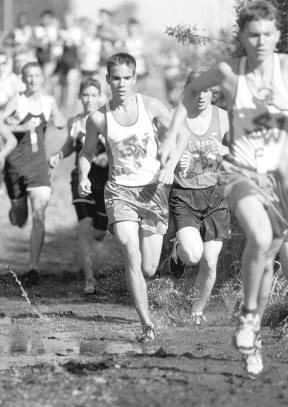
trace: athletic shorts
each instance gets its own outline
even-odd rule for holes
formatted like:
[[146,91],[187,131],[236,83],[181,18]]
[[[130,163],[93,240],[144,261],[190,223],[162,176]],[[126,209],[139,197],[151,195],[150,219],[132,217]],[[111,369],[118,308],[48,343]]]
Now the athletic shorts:
[[113,233],[112,225],[118,222],[127,221],[132,221],[139,222],[140,229],[149,231],[155,234],[165,234],[168,227],[168,199],[171,187],[170,185],[156,184],[141,186],[124,186],[113,183],[115,182],[108,181],[105,186],[104,197],[105,195],[105,202],[109,223],[109,230]]
[[107,230],[108,218],[106,212],[104,198],[104,185],[102,181],[97,183],[97,177],[92,177],[89,172],[89,178],[91,177],[91,185],[92,193],[88,196],[84,198],[80,197],[78,190],[79,180],[78,170],[74,169],[71,174],[72,203],[73,203],[75,208],[78,220],[81,220],[85,218],[92,218],[94,228],[100,230]]
[[274,238],[279,238],[283,237],[283,233],[288,229],[288,190],[283,185],[277,173],[273,172],[265,174],[260,174],[253,170],[224,159],[221,164],[219,170],[219,183],[223,191],[223,195],[227,198],[231,211],[235,212],[237,203],[243,198],[250,196],[256,196],[263,205],[269,217],[271,224]]
[[230,234],[230,215],[227,201],[223,197],[223,196],[217,185],[201,189],[185,189],[178,185],[174,184],[171,191],[170,198],[170,209],[175,224],[176,232],[185,227],[193,227],[198,230],[204,242],[213,241],[221,241],[225,238],[229,238]]
[[27,168],[23,168],[21,172],[14,167],[10,167],[6,162],[4,176],[8,194],[9,198],[14,200],[19,199],[27,195],[28,191],[35,188],[44,186],[49,187],[51,186],[48,165],[45,161],[37,166]]

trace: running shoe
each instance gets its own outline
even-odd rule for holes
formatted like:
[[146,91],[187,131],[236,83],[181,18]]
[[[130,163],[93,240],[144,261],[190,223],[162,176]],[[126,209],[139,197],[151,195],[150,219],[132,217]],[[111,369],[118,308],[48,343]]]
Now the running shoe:
[[203,326],[206,322],[207,324],[207,320],[203,313],[204,312],[200,312],[194,311],[191,313],[191,317],[193,325],[198,326],[198,327]]
[[249,314],[242,314],[239,316],[238,325],[234,334],[233,338],[233,342],[236,349],[240,352],[244,354],[251,354],[254,352],[256,337],[260,330],[260,318],[258,314],[247,313]]
[[262,373],[264,366],[263,367],[262,350],[262,339],[260,333],[256,334],[254,350],[251,354],[245,355],[243,357],[244,368],[248,374],[248,376],[252,379],[256,378],[258,375]]
[[90,279],[85,281],[84,294],[89,295],[91,295],[95,293],[95,289],[96,281],[94,278]]
[[185,270],[185,265],[177,255],[177,251],[178,243],[177,239],[174,239],[173,247],[171,253],[169,257],[168,265],[170,273],[173,278],[177,279],[181,278]]
[[148,324],[142,327],[142,335],[138,340],[139,343],[144,343],[155,340],[156,334],[155,329],[152,325]]

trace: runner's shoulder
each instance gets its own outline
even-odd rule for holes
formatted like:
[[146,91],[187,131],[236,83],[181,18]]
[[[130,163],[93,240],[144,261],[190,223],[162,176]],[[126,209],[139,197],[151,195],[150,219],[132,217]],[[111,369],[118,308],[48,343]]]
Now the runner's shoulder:
[[152,114],[156,114],[159,112],[159,108],[163,108],[165,106],[158,98],[145,95],[141,94],[142,98],[145,108],[149,110]]
[[94,126],[96,126],[98,132],[102,133],[106,122],[105,118],[106,112],[106,106],[104,105],[97,110],[92,113],[88,116],[88,122],[93,123]]
[[279,56],[280,63],[282,71],[282,72],[286,72],[286,76],[287,75],[288,65],[288,54],[284,54],[280,53],[278,54]]

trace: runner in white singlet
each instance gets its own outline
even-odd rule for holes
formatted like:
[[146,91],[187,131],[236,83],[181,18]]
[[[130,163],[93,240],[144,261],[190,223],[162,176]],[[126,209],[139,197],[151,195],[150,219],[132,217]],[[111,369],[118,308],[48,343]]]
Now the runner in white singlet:
[[170,115],[167,109],[156,99],[136,94],[134,90],[136,79],[136,62],[133,56],[125,53],[119,53],[109,59],[107,65],[107,80],[110,86],[113,98],[105,105],[88,118],[86,126],[86,138],[79,161],[80,182],[79,186],[82,196],[88,195],[91,190],[91,184],[87,176],[90,169],[92,160],[99,134],[105,136],[109,167],[109,180],[105,187],[105,203],[110,227],[121,246],[125,257],[125,267],[127,283],[133,298],[135,306],[143,327],[143,334],[139,341],[154,340],[155,332],[149,313],[146,283],[144,276],[150,277],[154,275],[159,261],[162,244],[163,235],[166,231],[168,222],[168,198],[170,186],[158,183],[158,177],[160,169],[160,163],[157,156],[158,150],[157,127],[169,125]]
[[283,241],[283,233],[288,227],[288,127],[287,123],[288,113],[288,56],[283,54],[275,54],[276,45],[280,37],[277,18],[277,11],[269,1],[257,0],[249,3],[241,10],[238,21],[241,41],[246,51],[247,57],[227,63],[223,62],[202,75],[187,88],[174,116],[170,131],[170,136],[162,146],[162,162],[167,164],[167,158],[174,147],[178,127],[186,115],[191,98],[201,90],[218,84],[222,86],[230,113],[231,141],[230,157],[224,160],[220,170],[220,181],[228,198],[230,207],[240,222],[247,238],[247,242],[242,259],[244,305],[234,337],[234,342],[237,349],[244,354],[245,365],[249,374],[256,375],[262,371],[263,365],[261,354],[260,323],[269,297],[273,274],[273,260]]

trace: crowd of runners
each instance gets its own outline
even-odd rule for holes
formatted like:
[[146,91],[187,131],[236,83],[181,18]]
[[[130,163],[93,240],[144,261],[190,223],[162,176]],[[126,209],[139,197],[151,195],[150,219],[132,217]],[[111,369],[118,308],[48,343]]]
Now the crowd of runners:
[[[123,252],[127,284],[142,326],[141,342],[155,340],[156,332],[149,310],[146,278],[153,277],[157,269],[168,224],[174,223],[175,236],[168,267],[173,278],[181,278],[186,266],[200,264],[194,285],[198,295],[193,304],[191,318],[197,326],[205,321],[204,311],[215,282],[217,262],[225,238],[230,238],[230,212],[237,218],[245,233],[246,243],[241,262],[243,279],[243,304],[233,340],[235,348],[242,353],[245,368],[250,375],[257,375],[263,371],[261,332],[261,320],[267,304],[273,276],[273,260],[281,248],[284,261],[287,248],[283,243],[288,225],[288,56],[275,52],[280,35],[276,9],[267,0],[255,0],[241,10],[238,18],[239,36],[246,56],[217,64],[212,69],[192,70],[188,74],[182,97],[173,113],[158,99],[136,92],[137,73],[143,76],[143,65],[134,47],[127,42],[121,44],[121,51],[101,46],[89,49],[89,58],[97,60],[97,70],[79,65],[85,58],[77,61],[77,69],[82,75],[79,97],[83,107],[82,112],[68,119],[68,136],[62,147],[47,160],[44,143],[45,130],[50,117],[55,127],[62,128],[67,124],[57,105],[57,98],[48,94],[53,75],[65,72],[68,88],[67,62],[79,44],[71,43],[75,27],[67,16],[66,31],[62,33],[62,52],[51,51],[59,42],[49,43],[50,54],[62,57],[46,61],[44,47],[34,40],[55,19],[52,12],[43,12],[41,29],[25,29],[28,42],[24,44],[23,13],[16,29],[4,40],[15,48],[14,56],[19,56],[24,45],[35,44],[28,61],[19,63],[17,83],[20,87],[2,103],[0,132],[4,140],[0,160],[4,161],[4,178],[11,205],[9,216],[12,225],[24,227],[28,214],[27,200],[30,200],[33,221],[30,242],[30,261],[28,271],[21,276],[22,282],[32,284],[39,281],[39,259],[45,235],[45,213],[51,194],[49,168],[55,168],[62,159],[76,152],[75,166],[71,174],[72,197],[79,223],[79,251],[85,274],[85,293],[93,294],[100,274],[94,273],[92,257],[93,249],[101,256],[101,245],[107,229],[113,233]],[[227,111],[212,104],[220,87],[224,95]],[[101,37],[111,41],[104,17],[98,29]],[[7,57],[4,53],[0,55],[0,71],[7,62]],[[65,62],[66,47],[70,53]],[[99,72],[105,65],[105,74]],[[89,30],[85,23],[82,29]]]

